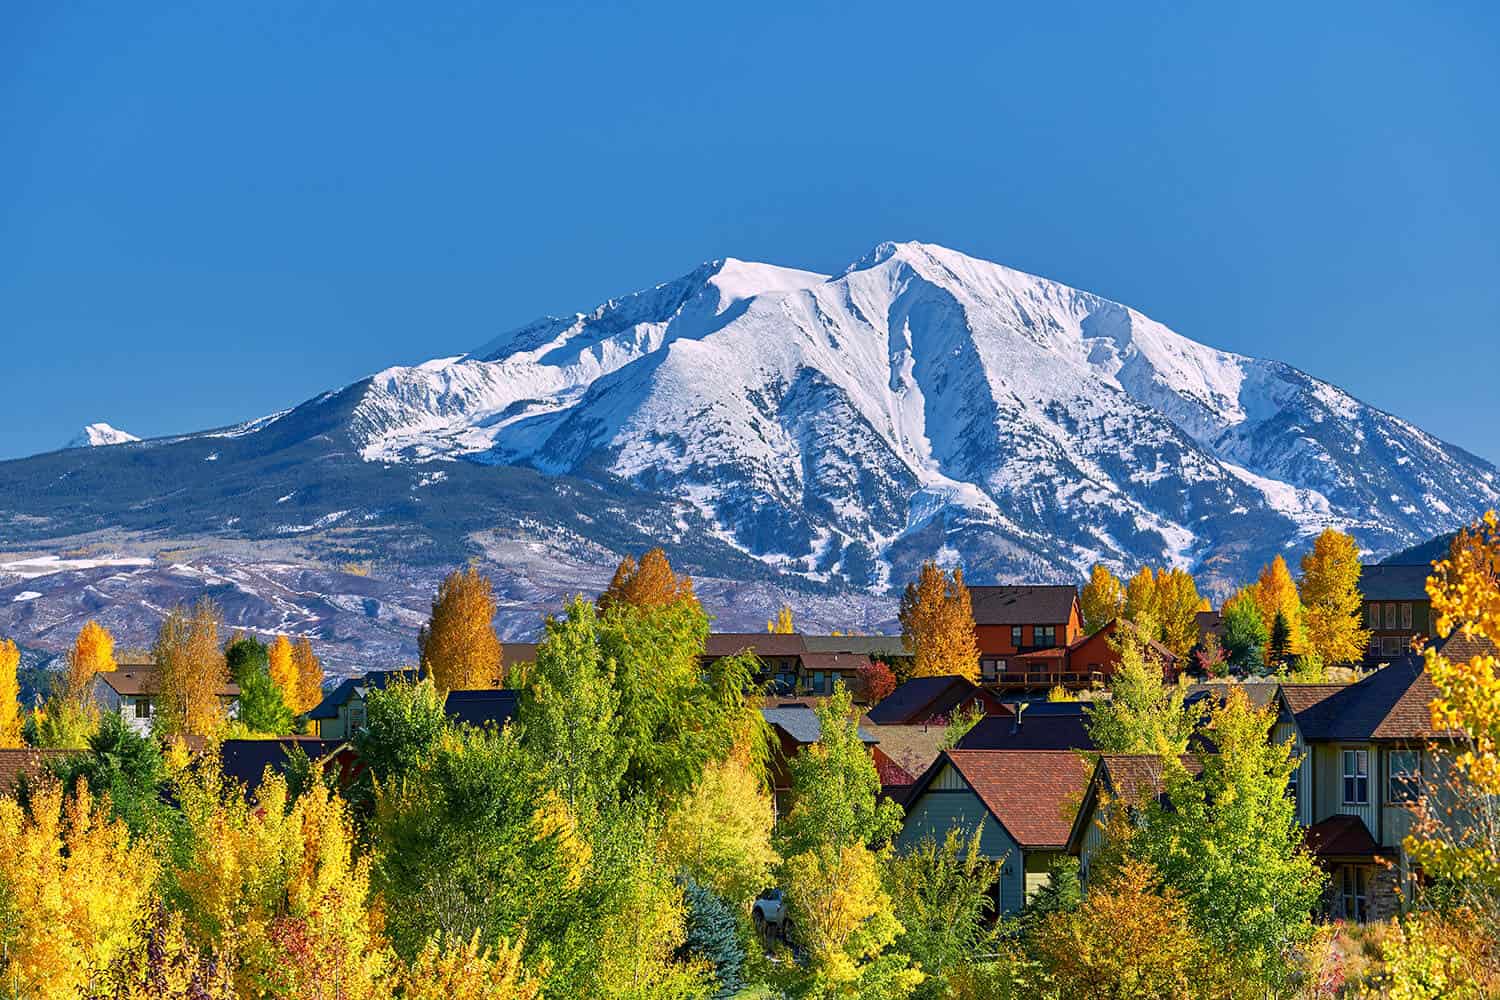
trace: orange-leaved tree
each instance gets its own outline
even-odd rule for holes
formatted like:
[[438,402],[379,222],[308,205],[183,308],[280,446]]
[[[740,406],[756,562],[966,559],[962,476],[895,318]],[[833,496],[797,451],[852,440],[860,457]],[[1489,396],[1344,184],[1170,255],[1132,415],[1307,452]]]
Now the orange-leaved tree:
[[[1293,655],[1299,654],[1305,650],[1305,631],[1304,610],[1296,584],[1283,557],[1278,553],[1270,564],[1263,567],[1254,588],[1254,597],[1269,635],[1274,638],[1275,624],[1278,614],[1282,616],[1288,631],[1286,652]],[[1274,655],[1273,643],[1268,642],[1264,649],[1265,663],[1271,666]]]
[[691,578],[685,574],[675,574],[662,548],[653,548],[644,554],[639,561],[627,556],[620,562],[610,584],[597,600],[601,611],[613,603],[626,603],[642,608],[655,608],[686,600],[696,600]]
[[907,647],[914,651],[913,677],[961,675],[975,682],[978,678],[978,647],[970,594],[963,580],[962,570],[955,568],[949,576],[931,560],[922,565],[917,582],[907,585],[900,604],[899,617]]
[[320,660],[313,651],[310,640],[305,636],[300,638],[293,648],[292,659],[295,670],[295,684],[292,690],[284,693],[284,697],[290,696],[287,702],[294,715],[302,715],[315,708],[322,698],[322,685],[324,674]]
[[118,669],[114,654],[114,639],[108,630],[96,621],[90,619],[80,630],[67,657],[67,669],[64,692],[65,696],[76,703],[87,697],[96,674],[102,672],[111,672]]
[[418,641],[422,666],[440,691],[498,687],[503,681],[503,648],[493,629],[495,606],[491,582],[471,564],[466,570],[453,572],[443,581],[433,602],[430,621],[421,631]]
[[277,635],[267,649],[269,674],[272,680],[280,691],[284,702],[295,712],[293,705],[298,693],[298,670],[292,641],[285,635]]
[[0,638],[0,748],[14,748],[22,745],[18,673],[20,650],[15,642]]
[[767,632],[774,634],[793,634],[795,630],[791,608],[787,605],[783,604],[778,611],[776,617],[767,621]]

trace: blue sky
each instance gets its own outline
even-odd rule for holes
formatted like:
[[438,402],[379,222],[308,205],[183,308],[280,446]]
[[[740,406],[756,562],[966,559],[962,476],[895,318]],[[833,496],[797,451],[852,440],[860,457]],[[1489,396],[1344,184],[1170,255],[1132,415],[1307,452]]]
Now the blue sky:
[[1500,290],[1500,18],[1494,4],[1069,4],[665,4],[642,10],[491,3],[21,3],[0,14],[0,458],[50,449],[99,419],[145,436],[198,429],[265,414],[387,366],[462,351],[543,313],[570,313],[725,255],[835,271],[883,239],[929,240],[1074,284],[1133,305],[1191,337],[1224,348],[1290,361],[1487,458],[1499,462]]

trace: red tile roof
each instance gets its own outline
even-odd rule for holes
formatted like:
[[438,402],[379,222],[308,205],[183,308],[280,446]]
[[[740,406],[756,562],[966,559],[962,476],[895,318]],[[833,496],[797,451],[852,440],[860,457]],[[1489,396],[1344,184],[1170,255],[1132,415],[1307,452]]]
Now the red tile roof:
[[1089,768],[1080,755],[1071,751],[997,751],[951,750],[939,758],[936,767],[940,769],[944,759],[950,762],[1015,841],[1024,849],[1061,848],[1066,844],[1074,818],[1090,776]]

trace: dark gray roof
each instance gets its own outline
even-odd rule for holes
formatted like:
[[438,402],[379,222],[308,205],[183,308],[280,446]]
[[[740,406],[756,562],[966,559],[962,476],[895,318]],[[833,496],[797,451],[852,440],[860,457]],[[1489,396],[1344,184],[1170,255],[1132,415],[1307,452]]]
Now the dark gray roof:
[[444,710],[450,719],[475,726],[493,725],[503,727],[516,713],[520,692],[513,689],[493,689],[455,690],[447,693]]
[[1087,729],[1087,715],[1085,710],[1067,714],[1040,713],[1033,716],[1029,708],[1022,712],[1019,720],[1001,716],[993,716],[982,719],[958,743],[959,750],[1091,750],[1095,748]]
[[969,588],[975,624],[986,625],[1062,624],[1068,621],[1077,592],[1073,585],[1021,585],[1017,586],[974,586]]
[[316,762],[324,759],[344,745],[343,741],[297,738],[276,739],[231,739],[223,741],[220,750],[221,765],[224,775],[243,785],[249,793],[255,792],[263,780],[267,766],[279,774],[285,771],[289,757],[296,750],[300,750],[312,761]]
[[867,713],[870,721],[878,725],[900,724],[925,721],[934,715],[942,714],[979,689],[970,681],[960,675],[913,678],[901,684]]
[[[821,738],[821,727],[814,709],[806,705],[788,705],[790,706],[763,708],[761,713],[768,723],[782,730],[797,744],[808,744],[817,743]],[[860,726],[858,732],[862,741],[869,743],[877,743],[877,738]]]
[[1342,686],[1323,684],[1286,684],[1281,687],[1282,696],[1293,713],[1302,736],[1308,741],[1371,740],[1421,740],[1452,737],[1456,734],[1434,730],[1429,706],[1437,693],[1420,657],[1408,655],[1351,684]]
[[804,635],[803,640],[807,651],[817,653],[850,653],[872,657],[884,654],[895,656],[906,656],[910,654],[901,635],[856,636]]
[[1187,704],[1194,705],[1206,699],[1212,699],[1214,704],[1221,704],[1231,689],[1241,690],[1246,696],[1251,706],[1258,711],[1263,711],[1274,702],[1279,685],[1275,680],[1270,681],[1260,681],[1201,683],[1194,684],[1189,688],[1186,699]]
[[362,694],[371,689],[383,689],[398,678],[414,681],[421,676],[421,670],[414,668],[404,668],[392,670],[371,671],[358,678],[346,679],[333,688],[308,714],[309,719],[337,719],[339,708],[347,703],[358,693]]
[[1359,582],[1359,590],[1365,599],[1371,601],[1427,601],[1426,582],[1432,568],[1427,565],[1381,565],[1363,565]]

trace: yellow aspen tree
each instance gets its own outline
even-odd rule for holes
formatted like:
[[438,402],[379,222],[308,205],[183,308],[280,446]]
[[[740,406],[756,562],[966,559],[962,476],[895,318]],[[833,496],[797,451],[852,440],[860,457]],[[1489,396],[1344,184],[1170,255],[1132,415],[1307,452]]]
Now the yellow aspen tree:
[[793,622],[792,609],[784,603],[779,610],[775,618],[767,621],[767,632],[774,634],[793,634],[795,630]]
[[422,666],[440,691],[463,690],[497,687],[503,682],[503,648],[492,626],[495,609],[491,582],[472,565],[463,571],[454,571],[443,582],[433,603],[430,621],[420,633],[418,641]]
[[975,682],[978,678],[978,655],[977,638],[969,590],[964,583],[961,569],[955,569],[950,576],[929,560],[921,568],[917,582],[908,585],[902,597],[899,614],[906,645],[916,653],[912,676],[963,676]]
[[209,598],[203,598],[190,608],[180,604],[174,608],[160,626],[153,651],[160,675],[161,690],[153,727],[168,736],[207,736],[217,731],[226,719],[220,693],[229,680],[226,659],[218,635],[224,619],[218,605]]
[[621,561],[608,587],[600,596],[598,603],[601,611],[617,601],[643,608],[660,607],[680,601],[696,600],[691,579],[685,574],[679,575],[674,572],[662,548],[653,548],[642,556],[639,562],[628,556]]
[[1156,580],[1157,610],[1159,621],[1159,640],[1180,659],[1185,660],[1198,641],[1197,614],[1202,602],[1192,574],[1180,568],[1159,571]]
[[1085,634],[1091,635],[1121,615],[1124,609],[1124,586],[1108,567],[1102,564],[1097,564],[1092,567],[1089,579],[1080,592],[1080,606]]
[[114,639],[107,629],[94,620],[89,620],[80,630],[67,657],[67,674],[65,682],[65,696],[77,703],[87,697],[97,673],[114,671],[118,668],[114,655]]
[[19,647],[12,640],[0,639],[0,748],[13,748],[23,746],[21,735],[22,723],[20,715],[18,671],[20,656]]
[[1363,625],[1361,612],[1363,599],[1358,586],[1362,568],[1357,544],[1351,536],[1331,528],[1321,533],[1301,562],[1303,576],[1300,596],[1305,609],[1307,649],[1328,665],[1360,660],[1369,643],[1369,632]]
[[303,715],[315,707],[322,699],[322,685],[324,674],[320,660],[313,651],[310,640],[306,637],[301,637],[293,648],[292,659],[295,669],[295,684],[288,704],[294,715]]
[[[1279,554],[1261,571],[1254,589],[1255,599],[1269,634],[1273,626],[1278,612],[1282,613],[1290,630],[1289,652],[1294,655],[1303,652],[1305,648],[1305,623],[1302,603],[1295,583],[1284,558]],[[1266,661],[1269,665],[1272,652],[1271,647],[1268,643],[1265,650]]]
[[1144,634],[1155,638],[1160,628],[1160,610],[1156,575],[1152,568],[1144,566],[1128,581],[1122,615],[1136,626]]
[[281,692],[284,701],[290,708],[298,695],[298,668],[294,656],[294,645],[286,635],[277,635],[268,648],[268,667],[271,678]]
[[479,945],[479,931],[467,943],[445,948],[434,937],[399,975],[401,986],[399,994],[404,1000],[540,1000],[544,976],[549,971],[545,965],[529,972],[522,962],[523,942],[512,945],[502,936],[492,951]]
[[6,902],[6,940],[1,974],[5,996],[52,1000],[72,1000],[85,994],[94,977],[132,947],[137,926],[146,914],[158,867],[153,852],[145,842],[132,846],[124,821],[112,818],[108,799],[94,802],[83,782],[69,799],[56,781],[44,781],[32,791],[29,813],[10,797],[0,798],[0,887]]

